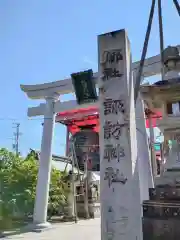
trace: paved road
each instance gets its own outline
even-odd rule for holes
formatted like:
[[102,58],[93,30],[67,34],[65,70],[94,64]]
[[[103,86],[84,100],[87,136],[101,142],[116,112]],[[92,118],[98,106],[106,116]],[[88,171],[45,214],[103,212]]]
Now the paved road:
[[32,240],[36,239],[41,240],[61,240],[59,239],[66,240],[76,240],[74,239],[81,240],[100,240],[100,218],[96,218],[98,219],[88,220],[84,220],[80,221],[76,224],[72,223],[63,223],[53,224],[51,229],[44,231],[40,233],[35,233],[31,232],[18,235],[10,236],[3,239],[24,240]]

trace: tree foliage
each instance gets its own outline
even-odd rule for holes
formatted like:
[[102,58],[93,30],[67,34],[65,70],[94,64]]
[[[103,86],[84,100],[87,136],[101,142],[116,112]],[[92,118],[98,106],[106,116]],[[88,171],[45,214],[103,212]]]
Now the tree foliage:
[[[14,153],[10,152],[6,149],[0,149],[0,190],[1,194],[0,199],[0,221],[8,218],[17,217],[25,217],[33,214],[34,203],[35,197],[37,180],[38,172],[38,161],[36,155],[32,150],[25,159],[15,155]],[[64,181],[66,174],[55,169],[52,169],[51,176],[49,206],[52,209],[57,209],[65,205],[66,203],[68,193],[68,189],[67,185]]]

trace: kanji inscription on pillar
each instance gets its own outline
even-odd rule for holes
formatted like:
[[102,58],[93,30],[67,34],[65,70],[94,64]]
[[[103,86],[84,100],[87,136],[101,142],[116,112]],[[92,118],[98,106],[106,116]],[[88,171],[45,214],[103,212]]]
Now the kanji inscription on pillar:
[[[101,186],[101,212],[102,240],[117,240],[121,239],[126,240],[133,240],[132,237],[134,233],[131,229],[132,224],[131,217],[132,194],[131,190],[132,184],[132,163],[130,137],[130,122],[125,119],[130,118],[130,104],[131,98],[130,94],[131,82],[132,82],[130,70],[131,60],[128,40],[124,30],[108,34],[101,35],[98,37],[99,59],[99,80],[100,94],[99,98],[100,102],[100,136]],[[123,213],[119,209],[124,209]],[[125,225],[127,227],[121,227]]]

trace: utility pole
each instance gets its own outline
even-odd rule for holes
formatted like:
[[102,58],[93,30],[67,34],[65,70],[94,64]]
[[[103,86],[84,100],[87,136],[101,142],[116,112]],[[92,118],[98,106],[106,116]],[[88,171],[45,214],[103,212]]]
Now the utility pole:
[[15,128],[15,132],[13,134],[15,138],[14,140],[15,142],[13,145],[13,149],[15,150],[17,157],[19,154],[19,138],[21,134],[20,131],[20,123],[14,123],[15,127],[13,128]]

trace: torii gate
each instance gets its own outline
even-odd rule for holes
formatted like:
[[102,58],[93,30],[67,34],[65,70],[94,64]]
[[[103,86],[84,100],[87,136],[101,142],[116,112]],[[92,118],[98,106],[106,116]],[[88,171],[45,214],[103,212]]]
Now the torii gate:
[[[139,95],[135,110],[134,103],[134,91],[132,73],[134,77],[139,66],[139,62],[131,63],[131,58],[130,45],[125,30],[120,30],[115,32],[105,34],[98,36],[98,58],[99,72],[94,74],[94,80],[101,90],[98,101],[93,103],[78,105],[75,100],[64,102],[60,102],[59,95],[70,93],[74,91],[71,79],[67,79],[48,83],[33,85],[21,85],[21,89],[32,99],[43,99],[47,103],[41,103],[39,106],[28,109],[28,117],[44,115],[44,120],[40,160],[33,222],[40,227],[44,227],[48,226],[47,220],[47,212],[49,187],[51,166],[52,144],[56,113],[76,109],[91,107],[99,107],[101,128],[100,131],[100,150],[101,182],[101,219],[102,239],[119,239],[120,235],[126,237],[122,239],[142,239],[141,214],[141,202],[148,199],[148,188],[153,186],[153,182],[149,158],[148,143],[146,137],[146,133],[143,101]],[[149,77],[155,75],[160,74],[161,70],[160,55],[146,59],[143,71],[143,77]],[[107,98],[123,100],[125,112],[119,112],[115,114],[104,115],[104,103]],[[122,160],[118,163],[115,158],[110,162],[104,161],[104,152],[109,144],[115,147],[121,145],[123,148]],[[102,59],[104,51],[115,54],[120,53],[122,57],[114,62],[108,59]],[[115,70],[115,74],[103,76],[105,68],[110,68]],[[109,128],[115,128],[110,132],[105,132]],[[136,127],[139,131],[136,134]]]

